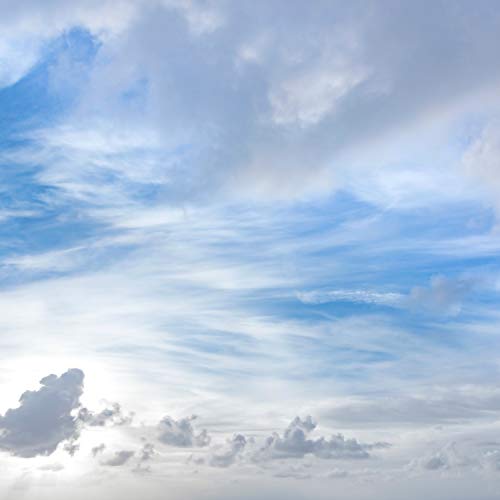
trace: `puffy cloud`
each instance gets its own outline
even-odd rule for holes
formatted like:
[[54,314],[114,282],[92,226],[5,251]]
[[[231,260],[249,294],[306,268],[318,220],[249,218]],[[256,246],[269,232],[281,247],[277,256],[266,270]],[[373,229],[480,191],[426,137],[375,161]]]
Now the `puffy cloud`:
[[114,467],[125,465],[135,454],[135,452],[130,450],[123,450],[121,451],[115,452],[114,456],[109,459],[102,462],[102,465]]
[[141,450],[136,467],[134,469],[135,472],[141,473],[150,472],[150,467],[144,463],[150,462],[157,453],[155,449],[153,443],[145,442]]
[[158,425],[158,440],[164,444],[179,447],[203,447],[208,445],[211,439],[206,430],[203,430],[197,434],[195,432],[192,423],[196,418],[196,416],[187,417],[176,421],[172,418],[168,416],[165,416]]
[[302,458],[306,455],[310,454],[322,459],[364,459],[370,456],[367,450],[367,446],[361,444],[355,439],[347,439],[341,434],[332,435],[329,440],[322,437],[315,439],[309,439],[308,435],[316,428],[316,424],[309,415],[304,421],[298,416],[292,421],[284,432],[282,436],[276,433],[266,439],[264,446],[254,454],[254,460],[280,459],[293,458]]
[[117,426],[128,425],[133,421],[133,412],[126,415],[122,412],[121,404],[115,402],[109,407],[98,413],[94,413],[86,408],[82,408],[77,417],[85,424],[89,426],[104,426],[108,424]]
[[477,460],[464,456],[458,451],[455,443],[449,443],[443,447],[437,452],[418,461],[420,467],[426,470],[431,471],[446,470],[459,467],[465,467],[478,464]]
[[248,439],[241,434],[235,434],[232,438],[227,440],[225,445],[214,448],[206,461],[210,466],[225,468],[235,464],[241,457],[247,445]]
[[49,455],[54,452],[58,445],[65,440],[72,440],[78,437],[79,431],[78,418],[72,415],[73,411],[80,407],[80,398],[83,392],[84,372],[78,369],[70,369],[59,377],[53,374],[45,377],[39,383],[43,386],[38,390],[24,392],[19,400],[20,404],[18,408],[10,409],[0,419],[0,448],[14,455],[25,457],[33,457],[37,455]]
[[[309,455],[322,459],[363,459],[371,457],[367,450],[384,449],[391,446],[387,443],[360,444],[356,439],[347,439],[341,434],[334,435],[328,439],[321,437],[313,440],[307,436],[316,429],[316,424],[309,415],[304,419],[297,417],[291,422],[282,435],[275,433],[265,439],[263,443],[259,443],[260,439],[237,434],[223,444],[214,446],[210,451],[207,457],[198,457],[193,459],[194,463],[226,468],[237,463],[251,463],[259,465],[271,460],[288,459],[302,459]],[[306,477],[305,473],[300,468],[283,470],[276,473],[285,475],[280,477]]]

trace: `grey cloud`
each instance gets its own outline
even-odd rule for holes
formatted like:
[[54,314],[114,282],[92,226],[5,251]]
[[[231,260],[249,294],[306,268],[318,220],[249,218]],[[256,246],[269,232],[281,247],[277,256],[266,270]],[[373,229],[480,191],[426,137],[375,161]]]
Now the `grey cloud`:
[[232,438],[228,440],[224,446],[213,449],[207,461],[208,464],[214,467],[226,468],[236,463],[241,457],[247,445],[248,441],[246,437],[241,434],[235,434]]
[[152,443],[146,442],[141,449],[137,464],[133,471],[139,473],[143,473],[150,472],[150,468],[146,463],[151,461],[157,453]]
[[152,443],[145,443],[141,451],[140,460],[142,462],[148,461],[152,459],[152,458],[156,453],[154,446]]
[[[265,439],[263,443],[259,444],[259,439],[252,437],[246,437],[241,434],[236,434],[222,445],[216,445],[209,452],[208,457],[192,458],[193,462],[199,464],[206,464],[216,467],[228,467],[236,463],[252,463],[258,465],[264,465],[268,461],[284,459],[302,459],[307,456],[313,456],[320,459],[365,459],[370,457],[369,450],[384,449],[392,446],[388,443],[379,442],[368,444],[363,444],[354,439],[346,439],[342,434],[336,434],[327,439],[321,437],[314,439],[309,438],[309,434],[316,429],[316,423],[308,416],[304,419],[297,417],[291,422],[282,435],[275,433]],[[288,476],[305,477],[303,471],[289,468],[276,473]],[[299,468],[307,464],[302,464]]]
[[457,450],[457,447],[455,443],[449,443],[433,454],[418,461],[421,468],[430,471],[446,470],[454,468],[468,467],[469,466],[478,465],[478,461],[472,458],[465,456]]
[[306,479],[313,477],[310,471],[302,465],[290,465],[290,466],[275,473],[274,476],[280,478]]
[[62,464],[56,463],[52,463],[54,464],[50,464],[44,465],[39,467],[38,470],[52,472],[58,472],[64,469],[64,467]]
[[323,437],[315,439],[309,439],[308,436],[317,426],[310,416],[303,420],[297,417],[293,420],[284,432],[282,436],[276,433],[266,439],[265,444],[255,453],[253,457],[255,461],[273,459],[302,458],[306,455],[310,454],[322,459],[364,459],[370,456],[366,448],[355,439],[346,439],[343,435],[339,434],[334,435],[327,439]]
[[120,404],[115,402],[109,407],[98,413],[92,412],[86,408],[81,409],[78,416],[83,423],[89,426],[104,426],[108,424],[117,426],[128,425],[133,421],[133,413],[125,414],[122,411]]
[[[90,131],[105,136],[118,123],[116,116],[130,118],[119,123],[137,123],[138,129],[159,137],[160,151],[140,144],[136,147],[123,146],[135,159],[125,161],[121,150],[103,151],[76,142],[53,144],[60,131],[54,129],[51,140],[41,140],[46,166],[44,180],[67,190],[77,186],[72,195],[79,196],[83,185],[87,197],[97,196],[94,165],[105,166],[130,182],[161,184],[173,199],[216,192],[219,187],[227,194],[244,191],[253,196],[292,197],[312,191],[326,191],[343,186],[342,171],[336,163],[342,152],[358,150],[370,140],[417,122],[427,112],[462,108],[464,102],[500,80],[499,54],[496,49],[500,22],[496,1],[485,1],[475,6],[473,16],[469,2],[402,2],[390,0],[380,9],[375,2],[319,1],[312,9],[307,3],[278,0],[270,2],[232,2],[202,6],[192,3],[183,9],[159,2],[147,2],[125,20],[115,36],[103,39],[88,85],[82,89],[80,105],[74,118],[84,136]],[[141,106],[119,97],[142,81]],[[108,121],[112,126],[99,130],[94,124]],[[73,170],[65,164],[69,151],[74,162]],[[140,135],[124,126],[120,134]],[[98,36],[92,21],[86,25]]]
[[95,457],[99,454],[103,453],[106,448],[106,444],[102,443],[101,444],[92,448],[91,452],[93,457]]
[[196,418],[196,416],[187,417],[179,420],[175,420],[168,416],[165,416],[160,422],[157,427],[158,433],[158,440],[164,444],[179,447],[203,447],[209,445],[211,439],[206,430],[202,430],[197,434],[192,424],[192,423]]
[[71,413],[80,406],[80,398],[83,392],[84,373],[78,369],[70,369],[59,377],[53,374],[43,378],[39,383],[43,386],[38,390],[24,392],[20,399],[20,404],[18,408],[7,410],[4,416],[0,416],[0,448],[14,455],[25,457],[33,457],[37,455],[49,455],[54,452],[58,445],[65,440],[72,440],[78,437],[79,430],[78,419]]
[[322,417],[344,425],[357,426],[361,427],[370,426],[406,425],[410,426],[421,425],[434,425],[448,423],[458,423],[484,419],[494,419],[500,408],[500,394],[498,390],[490,388],[480,388],[472,386],[471,387],[453,391],[449,390],[439,395],[389,397],[355,401],[345,404],[337,404],[333,407],[325,410],[321,413]]
[[63,448],[70,456],[74,456],[79,449],[80,449],[80,444],[76,443],[76,439],[80,436],[76,436],[72,438],[69,441],[64,444]]
[[114,456],[111,458],[102,462],[101,461],[102,465],[114,467],[125,465],[135,454],[135,451],[125,450],[121,451],[115,452]]

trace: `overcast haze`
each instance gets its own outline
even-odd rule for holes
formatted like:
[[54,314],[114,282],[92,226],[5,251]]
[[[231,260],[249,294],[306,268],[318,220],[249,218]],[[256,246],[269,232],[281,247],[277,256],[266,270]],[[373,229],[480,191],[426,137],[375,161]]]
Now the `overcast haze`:
[[0,499],[196,500],[319,499],[356,500],[495,500],[500,490],[500,9],[497,1],[173,0],[0,0]]

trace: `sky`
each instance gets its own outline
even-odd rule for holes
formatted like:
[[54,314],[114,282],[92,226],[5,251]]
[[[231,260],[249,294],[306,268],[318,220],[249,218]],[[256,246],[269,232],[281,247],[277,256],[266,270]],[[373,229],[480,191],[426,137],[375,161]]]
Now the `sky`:
[[494,500],[500,496],[500,12],[497,1],[306,0],[0,0],[0,497],[9,500],[137,500],[376,500]]

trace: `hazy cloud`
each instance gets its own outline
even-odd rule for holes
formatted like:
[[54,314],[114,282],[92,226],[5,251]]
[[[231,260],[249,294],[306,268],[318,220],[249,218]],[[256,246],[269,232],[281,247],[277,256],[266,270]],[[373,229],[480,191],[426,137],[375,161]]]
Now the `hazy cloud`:
[[135,451],[125,450],[115,452],[114,456],[111,458],[102,462],[101,461],[102,465],[114,467],[125,465],[135,454]]

